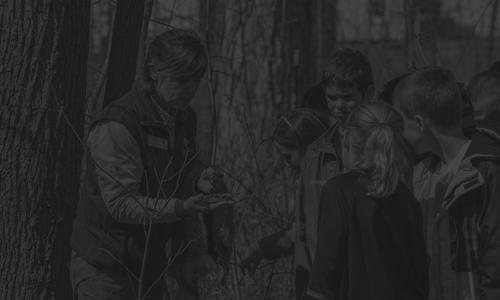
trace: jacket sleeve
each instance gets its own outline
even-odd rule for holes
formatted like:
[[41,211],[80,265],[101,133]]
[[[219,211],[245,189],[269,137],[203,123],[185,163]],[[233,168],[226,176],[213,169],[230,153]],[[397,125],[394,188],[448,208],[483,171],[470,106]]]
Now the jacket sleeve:
[[479,273],[480,281],[479,285],[480,293],[480,299],[485,300],[500,299],[500,207],[500,165],[494,164],[489,167],[485,173],[485,184],[486,189],[485,193],[486,197],[482,210],[478,226],[479,232],[480,255],[479,260]]
[[347,252],[348,230],[347,206],[334,181],[330,180],[325,185],[321,193],[320,211],[318,231],[318,243],[314,260],[311,271],[311,274],[305,299],[311,300],[316,299],[339,299],[338,296],[344,281],[343,275],[347,266]]
[[295,254],[295,246],[294,239],[295,223],[288,230],[283,228],[276,232],[259,240],[258,242],[259,246],[262,250],[265,258],[269,260],[279,259],[282,256],[289,256]]
[[139,147],[134,139],[124,125],[113,121],[102,121],[90,132],[87,143],[91,155],[96,165],[99,189],[109,213],[119,222],[133,224],[142,224],[149,220],[148,215],[154,216],[153,223],[169,223],[186,216],[183,206],[183,200],[173,198],[167,201],[143,196],[139,191],[143,169]]

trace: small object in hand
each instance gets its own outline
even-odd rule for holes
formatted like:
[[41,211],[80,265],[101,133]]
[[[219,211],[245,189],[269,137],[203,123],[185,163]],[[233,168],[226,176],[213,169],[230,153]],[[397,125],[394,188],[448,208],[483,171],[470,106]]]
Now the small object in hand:
[[228,193],[217,193],[215,194],[205,195],[202,201],[206,204],[214,204],[225,201],[231,201],[232,199],[232,195]]

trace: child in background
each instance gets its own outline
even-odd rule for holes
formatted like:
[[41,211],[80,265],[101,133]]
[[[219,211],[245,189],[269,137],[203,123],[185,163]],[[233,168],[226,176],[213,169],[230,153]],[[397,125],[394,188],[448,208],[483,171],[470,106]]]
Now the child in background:
[[474,118],[476,122],[481,123],[484,118],[493,111],[500,109],[500,73],[495,71],[487,70],[474,75],[466,84],[464,88],[472,95],[470,99],[474,109]]
[[499,134],[500,134],[500,73],[490,69],[490,70],[481,72],[473,76],[466,85],[465,88],[471,93],[471,101],[474,107],[474,111],[477,115],[475,119],[480,123],[480,127],[492,130]]
[[500,299],[500,188],[500,151],[498,135],[486,130],[474,134],[472,140],[466,138],[461,130],[462,106],[460,90],[451,72],[441,67],[426,67],[416,71],[401,82],[394,91],[394,107],[402,114],[405,124],[404,135],[417,154],[432,152],[413,169],[413,193],[422,206],[424,225],[424,235],[430,260],[429,273],[430,284],[429,299],[457,300],[462,299]]
[[361,104],[372,99],[375,91],[371,66],[369,61],[361,52],[346,48],[332,53],[325,64],[322,81],[328,109],[334,121],[328,130],[307,148],[302,159],[301,172],[295,204],[295,228],[293,234],[285,234],[285,231],[280,231],[259,241],[259,247],[248,257],[241,262],[242,269],[249,269],[252,276],[263,257],[274,259],[289,253],[289,248],[282,246],[290,243],[283,243],[284,240],[290,240],[290,236],[294,234],[294,240],[289,242],[294,245],[295,264],[294,268],[295,278],[295,299],[302,299],[307,285],[317,243],[319,205],[321,190],[327,180],[337,175],[343,168],[341,160],[341,136],[339,132],[340,125],[344,123],[351,111]]
[[403,173],[410,164],[403,135],[403,118],[389,104],[381,102],[368,102],[355,109],[348,118],[343,135],[343,159],[345,172],[327,181],[322,191],[320,209],[318,243],[306,299],[363,299],[384,299],[426,300],[428,295],[427,257],[422,229],[422,216],[419,204],[408,188],[401,181]]
[[[302,163],[306,150],[310,144],[319,138],[327,129],[329,125],[328,120],[316,111],[311,109],[300,108],[292,111],[282,120],[278,124],[275,129],[273,136],[273,141],[276,148],[285,161],[288,166],[294,169],[296,180],[300,176]],[[279,231],[258,241],[260,246],[254,253],[241,262],[241,269],[244,274],[246,268],[253,277],[259,263],[265,255],[269,259],[275,259],[284,256],[293,255],[294,251],[295,233],[294,225],[290,228],[283,228]],[[266,243],[273,243],[279,251],[268,250],[265,254],[262,249],[267,250]],[[293,187],[297,190],[297,186]]]
[[410,74],[413,70],[408,71],[410,72],[406,72],[388,81],[376,91],[375,99],[379,101],[382,101],[392,105],[393,92],[399,82],[404,78]]

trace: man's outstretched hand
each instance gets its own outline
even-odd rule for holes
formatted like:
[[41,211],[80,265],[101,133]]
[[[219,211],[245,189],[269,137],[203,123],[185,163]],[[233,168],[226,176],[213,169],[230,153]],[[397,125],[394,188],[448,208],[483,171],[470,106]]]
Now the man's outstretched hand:
[[186,212],[190,214],[197,213],[207,213],[230,204],[232,203],[231,194],[221,194],[209,195],[199,194],[189,198],[184,202],[184,208]]

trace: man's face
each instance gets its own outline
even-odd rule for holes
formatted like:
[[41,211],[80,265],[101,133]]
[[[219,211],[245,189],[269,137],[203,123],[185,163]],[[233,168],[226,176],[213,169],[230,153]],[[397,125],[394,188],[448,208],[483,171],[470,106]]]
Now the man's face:
[[188,78],[174,78],[168,77],[164,75],[160,75],[157,84],[157,92],[160,97],[173,109],[182,111],[187,109],[196,92],[198,88],[200,83],[200,79]]
[[325,93],[328,107],[331,115],[343,123],[346,121],[351,111],[364,102],[370,99],[370,97],[368,92],[364,94],[354,87],[350,87],[338,88],[332,85],[325,88]]

